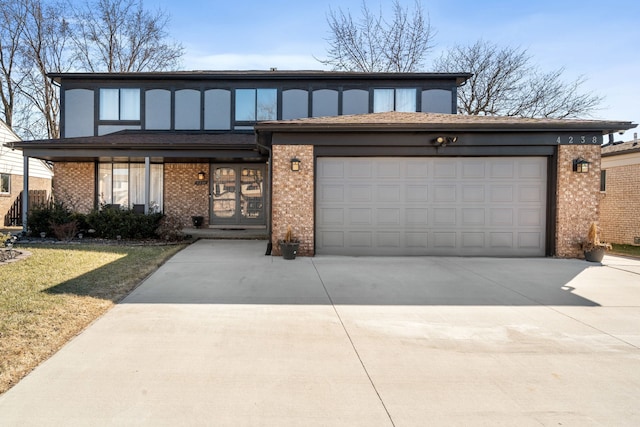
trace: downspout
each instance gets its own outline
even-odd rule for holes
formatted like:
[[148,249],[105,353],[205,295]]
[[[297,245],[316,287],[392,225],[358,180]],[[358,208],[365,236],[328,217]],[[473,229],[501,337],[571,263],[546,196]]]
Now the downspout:
[[272,249],[272,217],[271,213],[272,191],[272,183],[271,179],[272,175],[272,151],[270,147],[260,144],[259,139],[259,135],[256,135],[256,146],[269,152],[269,156],[267,174],[268,191],[267,194],[267,205],[265,211],[267,218],[267,230],[268,242],[265,254],[265,256],[271,255]]

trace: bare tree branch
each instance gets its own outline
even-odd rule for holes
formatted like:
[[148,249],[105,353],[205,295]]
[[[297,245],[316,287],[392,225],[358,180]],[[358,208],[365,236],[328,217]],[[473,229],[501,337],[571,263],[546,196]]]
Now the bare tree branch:
[[363,0],[360,17],[356,22],[349,12],[330,10],[327,19],[331,33],[328,39],[327,59],[318,60],[323,64],[332,66],[336,70],[372,72],[416,72],[423,66],[426,55],[432,47],[432,38],[435,34],[430,25],[429,19],[424,13],[420,4],[417,0],[412,13],[397,0],[393,1],[393,17],[391,22],[385,21],[381,8],[378,15],[374,15]]
[[168,41],[167,27],[170,19],[164,12],[159,10],[154,13],[144,9],[141,0],[92,0],[74,11],[74,20],[75,24],[72,36],[75,48],[75,56],[81,69],[92,72],[134,72],[168,70],[177,69],[184,49],[180,44]]
[[0,98],[4,123],[13,128],[14,114],[17,100],[18,90],[22,77],[17,69],[20,61],[21,55],[20,49],[22,36],[25,24],[27,10],[23,3],[14,1],[0,0]]
[[527,117],[572,118],[591,115],[603,101],[602,97],[589,93],[581,93],[580,89],[585,80],[581,77],[571,82],[563,81],[564,68],[548,72],[542,72],[532,64],[532,59],[525,49],[510,47],[500,47],[492,43],[481,40],[467,46],[456,45],[435,61],[435,71],[444,72],[470,72],[474,74],[458,91],[458,113],[474,115],[497,115]]

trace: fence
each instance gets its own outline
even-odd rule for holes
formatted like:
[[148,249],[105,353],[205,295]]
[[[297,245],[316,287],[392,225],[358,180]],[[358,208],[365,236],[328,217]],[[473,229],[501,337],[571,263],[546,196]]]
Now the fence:
[[[22,204],[23,198],[23,192],[21,191],[5,216],[4,226],[22,226],[22,216],[23,208]],[[48,203],[49,199],[47,195],[47,190],[29,190],[29,207]]]

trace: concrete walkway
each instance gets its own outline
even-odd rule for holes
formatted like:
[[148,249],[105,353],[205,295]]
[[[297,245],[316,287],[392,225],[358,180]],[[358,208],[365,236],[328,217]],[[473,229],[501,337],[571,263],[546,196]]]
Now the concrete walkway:
[[215,426],[558,426],[640,426],[640,262],[608,256],[603,266],[578,260],[536,259],[316,257],[289,261],[264,255],[266,244],[262,241],[230,241],[200,240],[175,256],[124,300],[0,398],[0,426],[165,426],[188,425]]

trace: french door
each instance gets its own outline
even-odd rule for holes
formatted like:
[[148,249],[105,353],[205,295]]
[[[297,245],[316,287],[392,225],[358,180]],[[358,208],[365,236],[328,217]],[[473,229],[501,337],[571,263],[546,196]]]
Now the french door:
[[210,224],[214,226],[219,225],[239,226],[246,225],[265,225],[265,187],[264,183],[265,171],[265,165],[245,164],[214,164],[211,168],[211,172],[210,218]]

